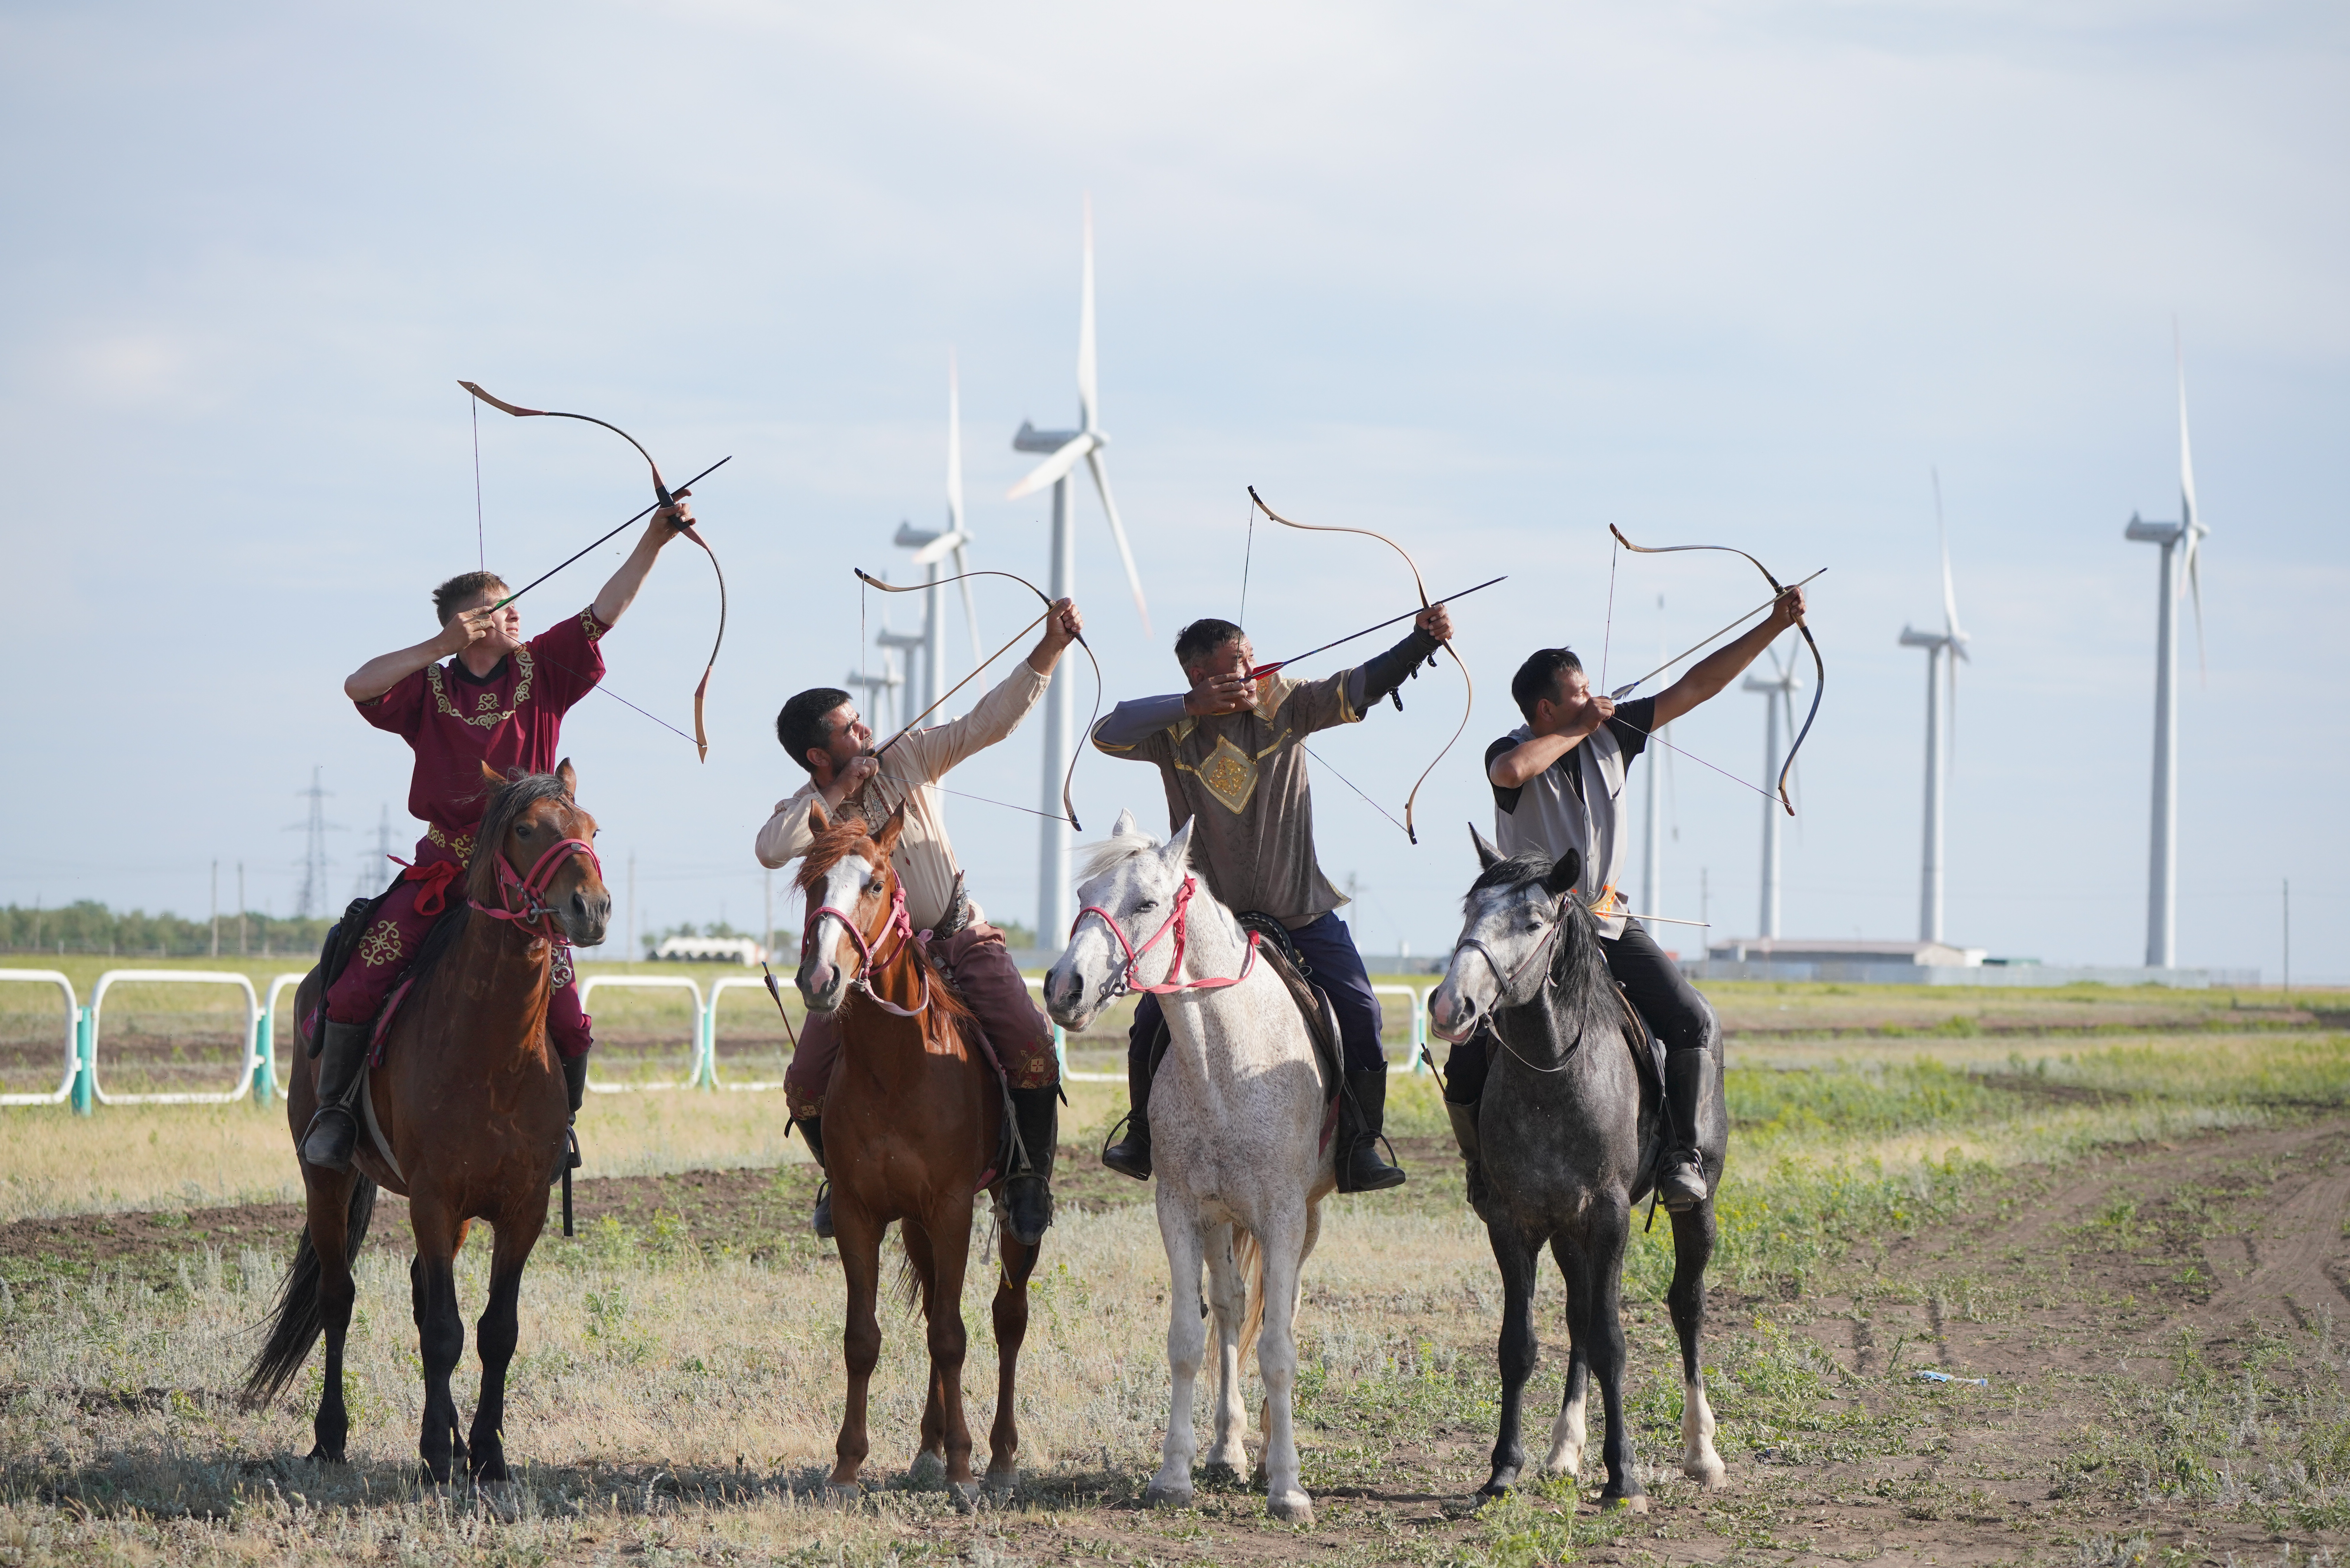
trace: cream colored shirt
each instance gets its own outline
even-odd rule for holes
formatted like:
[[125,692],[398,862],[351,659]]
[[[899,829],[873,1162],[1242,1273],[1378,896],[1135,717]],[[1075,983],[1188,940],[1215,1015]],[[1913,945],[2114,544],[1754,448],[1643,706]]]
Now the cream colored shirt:
[[[876,827],[902,802],[906,826],[891,857],[905,892],[909,912],[918,930],[934,928],[944,916],[959,869],[943,820],[943,798],[934,786],[950,770],[977,752],[1011,735],[1048,689],[1052,677],[1037,674],[1023,659],[1005,680],[986,694],[965,717],[908,735],[881,756],[879,769],[859,792],[842,802],[841,813],[864,815]],[[756,836],[756,857],[764,867],[777,868],[806,853],[814,837],[807,820],[819,794],[813,779],[778,805]],[[973,899],[973,919],[985,919]]]

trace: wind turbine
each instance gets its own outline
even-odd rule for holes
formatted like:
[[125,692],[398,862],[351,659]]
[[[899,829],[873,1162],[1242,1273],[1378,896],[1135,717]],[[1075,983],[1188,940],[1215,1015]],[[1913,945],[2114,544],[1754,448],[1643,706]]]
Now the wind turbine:
[[[1944,844],[1946,763],[1943,745],[1946,729],[1954,740],[1959,660],[1971,660],[1966,647],[1970,639],[1960,627],[1937,471],[1933,479],[1941,566],[1945,624],[1941,632],[1918,631],[1906,624],[1898,639],[1900,646],[1924,648],[1928,653],[1926,769],[1919,937],[1922,941],[1940,942],[1944,935]],[[1948,655],[1949,714],[1941,712],[1941,664]]]
[[947,527],[942,531],[920,530],[902,521],[892,544],[913,550],[912,564],[926,570],[927,586],[922,597],[924,618],[920,642],[920,680],[914,698],[919,711],[936,701],[946,690],[943,617],[942,566],[950,556],[962,580],[962,594],[976,665],[982,655],[967,554],[971,537],[964,517],[961,455],[958,373],[951,348],[947,489]]
[[[1089,196],[1084,209],[1080,331],[1076,369],[1080,421],[1076,431],[1039,431],[1025,420],[1012,442],[1015,450],[1050,454],[1009,492],[1010,500],[1052,486],[1051,596],[1056,599],[1073,595],[1076,560],[1072,512],[1072,471],[1081,459],[1090,471],[1147,636],[1150,635],[1149,618],[1138,570],[1112,495],[1102,452],[1109,439],[1098,424],[1093,245]],[[1037,940],[1049,943],[1069,924],[1068,862],[1071,827],[1060,813],[1060,790],[1075,744],[1074,678],[1066,662],[1055,672],[1046,696],[1040,805],[1048,817],[1041,826]]]
[[2199,541],[2210,530],[2201,521],[2196,498],[2189,436],[2182,348],[2174,327],[2179,413],[2181,518],[2178,523],[2147,523],[2134,513],[2126,529],[2126,539],[2158,544],[2161,548],[2158,585],[2156,706],[2151,817],[2147,965],[2151,968],[2172,968],[2176,961],[2177,739],[2176,614],[2183,578],[2194,596],[2200,664],[2203,644],[2199,574]]
[[[1781,769],[1782,715],[1784,711],[1788,733],[1794,732],[1794,695],[1803,683],[1793,658],[1782,664],[1774,647],[1770,652],[1774,673],[1770,679],[1750,673],[1743,681],[1742,690],[1766,695],[1766,753],[1763,779],[1776,779]],[[1763,832],[1760,910],[1761,937],[1775,940],[1781,933],[1781,805],[1774,795],[1763,800]]]

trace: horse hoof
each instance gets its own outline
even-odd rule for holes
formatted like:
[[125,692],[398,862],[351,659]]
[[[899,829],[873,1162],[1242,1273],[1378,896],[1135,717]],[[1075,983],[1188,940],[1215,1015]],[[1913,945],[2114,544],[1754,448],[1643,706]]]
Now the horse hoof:
[[927,1490],[945,1480],[946,1467],[942,1455],[924,1450],[916,1456],[907,1473],[907,1480],[910,1485]]
[[478,1483],[485,1484],[504,1483],[510,1479],[507,1467],[501,1455],[492,1455],[470,1464],[469,1469],[473,1480]]
[[999,1471],[991,1469],[985,1476],[984,1489],[989,1502],[999,1506],[1008,1504],[1013,1501],[1016,1491],[1017,1469]]
[[956,1513],[967,1515],[975,1512],[981,1500],[981,1487],[976,1482],[955,1482],[949,1485],[950,1499]]
[[1300,1491],[1285,1497],[1268,1498],[1268,1512],[1274,1520],[1295,1525],[1311,1526],[1314,1521],[1314,1510],[1309,1497]]
[[1190,1508],[1193,1502],[1193,1491],[1187,1486],[1180,1488],[1164,1487],[1155,1482],[1146,1489],[1143,1498],[1144,1506],[1150,1508]]
[[839,1483],[827,1481],[823,1490],[823,1497],[827,1503],[843,1506],[852,1506],[862,1501],[863,1488],[857,1482]]
[[1683,1474],[1705,1490],[1719,1490],[1726,1484],[1726,1467],[1718,1457],[1708,1456],[1705,1459],[1684,1464]]
[[1241,1465],[1222,1460],[1211,1460],[1201,1467],[1198,1472],[1200,1481],[1211,1490],[1238,1488],[1242,1483]]
[[1646,1514],[1648,1511],[1648,1499],[1643,1494],[1633,1494],[1617,1497],[1610,1497],[1604,1494],[1598,1501],[1602,1510],[1620,1509],[1630,1513]]
[[315,1446],[307,1458],[310,1461],[327,1464],[342,1465],[347,1463],[344,1450],[339,1447],[329,1449],[325,1444],[321,1443]]

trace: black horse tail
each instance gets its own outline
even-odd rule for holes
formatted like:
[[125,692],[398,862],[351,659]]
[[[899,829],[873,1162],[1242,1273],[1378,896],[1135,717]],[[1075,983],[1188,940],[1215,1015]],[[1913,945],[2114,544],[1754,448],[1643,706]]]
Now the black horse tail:
[[[247,1370],[241,1402],[249,1408],[273,1401],[296,1375],[324,1332],[318,1296],[321,1262],[306,1222],[289,1271],[282,1282],[271,1314],[268,1338]],[[355,1181],[348,1205],[345,1260],[347,1265],[356,1259],[369,1229],[379,1189],[374,1180],[360,1175]]]

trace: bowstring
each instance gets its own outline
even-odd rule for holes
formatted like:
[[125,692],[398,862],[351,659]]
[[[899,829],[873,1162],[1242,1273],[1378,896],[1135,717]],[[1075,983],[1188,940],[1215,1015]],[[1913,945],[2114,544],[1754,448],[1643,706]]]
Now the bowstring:
[[1301,740],[1298,743],[1302,749],[1388,820],[1399,829],[1404,829],[1404,824],[1335,767]]
[[478,428],[478,400],[468,399],[472,416],[474,477],[476,485],[477,522],[477,568],[485,572],[485,543],[484,524],[482,481]]
[[1624,718],[1619,711],[1609,717],[1608,722],[1618,722],[1672,752],[1690,757],[1694,762],[1762,795],[1767,800],[1778,803],[1778,797],[1773,791],[1762,788],[1666,740],[1655,731],[1646,730]]
[[1602,678],[1598,687],[1603,692],[1608,690],[1607,680],[1608,659],[1612,639],[1612,612],[1617,565],[1620,560],[1621,551],[1611,539],[1610,576],[1603,643],[1603,657]]
[[1253,520],[1257,511],[1253,504],[1246,511],[1246,542],[1244,547],[1243,578],[1240,602],[1239,622],[1245,627],[1250,569],[1253,559]]

